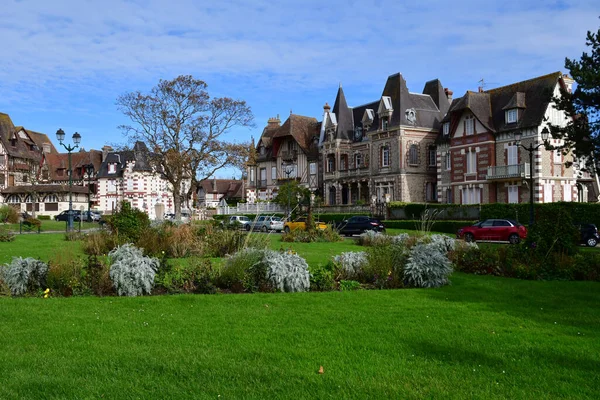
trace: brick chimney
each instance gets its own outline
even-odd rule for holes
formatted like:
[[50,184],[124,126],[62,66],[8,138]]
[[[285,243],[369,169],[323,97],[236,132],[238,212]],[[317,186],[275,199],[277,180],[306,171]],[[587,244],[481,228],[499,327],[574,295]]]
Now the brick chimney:
[[566,90],[570,93],[572,93],[572,88],[574,81],[574,79],[567,74],[564,74],[562,77],[566,87]]
[[453,91],[449,90],[448,88],[444,88],[444,91],[446,95],[449,102],[452,102],[453,98]]
[[281,122],[278,114],[277,117],[272,117],[268,119],[267,129],[269,130],[274,129],[279,127]]

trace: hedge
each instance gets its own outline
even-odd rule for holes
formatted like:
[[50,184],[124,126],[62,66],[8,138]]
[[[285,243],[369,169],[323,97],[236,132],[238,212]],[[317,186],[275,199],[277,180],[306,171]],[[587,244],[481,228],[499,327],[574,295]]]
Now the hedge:
[[[475,223],[475,221],[458,221],[440,220],[434,222],[431,228],[432,231],[437,232],[452,234],[453,235],[457,233],[458,229]],[[421,220],[385,220],[383,222],[386,228],[391,229],[418,230],[421,225]]]
[[[567,210],[572,217],[573,222],[578,223],[592,223],[600,227],[600,204],[598,203],[557,202],[555,203],[550,203],[534,204],[534,217],[537,219],[541,209],[543,208],[543,214],[556,214],[559,208]],[[496,203],[494,204],[485,204],[481,205],[480,220],[491,218],[503,218],[516,220],[524,224],[528,224],[529,218],[530,207],[529,203],[509,204]]]

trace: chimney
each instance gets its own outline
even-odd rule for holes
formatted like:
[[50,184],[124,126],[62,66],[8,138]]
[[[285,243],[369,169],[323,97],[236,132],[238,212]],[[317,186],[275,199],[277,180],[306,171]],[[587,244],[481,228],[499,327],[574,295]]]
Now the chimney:
[[329,113],[331,108],[328,104],[327,101],[323,107],[325,113]]
[[279,127],[281,122],[278,114],[277,117],[274,118],[274,117],[269,118],[268,121],[267,129],[274,129]]
[[570,93],[572,93],[572,88],[574,81],[574,79],[567,74],[564,74],[562,77],[567,91]]
[[217,190],[217,184],[216,179],[217,178],[213,177],[212,188],[213,186],[213,192],[215,192],[216,194]]
[[446,95],[449,102],[452,102],[453,98],[453,91],[452,91],[447,88],[445,88],[444,91]]
[[102,162],[104,162],[105,161],[108,154],[108,153],[113,151],[112,147],[106,145],[102,147]]
[[484,91],[483,87],[481,86],[478,87],[478,92],[481,93],[485,92]]

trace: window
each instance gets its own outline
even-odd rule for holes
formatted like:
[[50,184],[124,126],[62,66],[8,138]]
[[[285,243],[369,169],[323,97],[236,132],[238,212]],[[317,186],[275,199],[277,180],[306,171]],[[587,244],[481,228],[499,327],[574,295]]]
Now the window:
[[517,165],[518,163],[518,151],[517,153],[518,147],[515,145],[509,145],[507,148],[507,165]]
[[20,203],[21,201],[20,197],[17,195],[10,195],[6,200],[7,203],[14,203],[12,204]]
[[317,173],[317,166],[316,162],[311,162],[309,165],[309,171],[310,175],[316,175]]
[[340,171],[343,171],[347,170],[347,155],[341,155],[340,160]]
[[409,148],[409,161],[408,161],[410,165],[418,165],[418,154],[419,156],[418,146],[415,144],[411,144]]
[[450,123],[448,122],[447,122],[443,124],[443,136],[448,136],[449,134],[450,127]]
[[250,178],[250,182],[253,183],[255,179],[255,173],[254,168],[250,168],[249,174]]
[[516,185],[509,185],[508,188],[508,203],[518,203],[518,186]]
[[260,181],[261,185],[266,185],[267,175],[266,168],[261,168],[259,172],[260,174]]
[[362,129],[362,127],[358,126],[356,128],[355,126],[354,136],[354,140],[357,142],[362,141],[363,134]]
[[467,173],[472,174],[472,173],[476,173],[477,159],[477,155],[475,151],[471,151],[466,153],[466,157]]
[[49,178],[49,171],[47,169],[43,169],[45,170],[42,170],[42,180],[48,180]]
[[568,184],[565,184],[563,188],[564,191],[563,196],[563,200],[567,202],[571,202],[572,200],[572,185]]
[[382,130],[387,130],[388,126],[388,119],[389,118],[385,117],[383,119],[382,117],[382,122],[381,126]]
[[506,117],[506,123],[513,123],[517,122],[517,109],[509,109],[511,110],[507,110],[505,115]]
[[475,130],[474,128],[475,126],[475,120],[473,115],[467,115],[465,118],[465,131],[466,135],[473,135]]
[[356,153],[354,156],[354,160],[355,168],[361,168],[362,164],[362,156],[360,153]]
[[265,153],[265,148],[264,146],[260,146],[259,149],[259,151],[260,155],[264,155]]
[[6,156],[4,154],[0,154],[0,166],[6,165],[5,164],[6,160]]
[[426,201],[430,202],[433,201],[437,201],[437,187],[436,183],[431,182],[427,182],[426,185]]
[[271,178],[272,180],[276,180],[277,178],[277,167],[273,166],[272,168],[271,166]]
[[45,197],[43,201],[45,203],[55,203],[59,201],[57,195],[53,194],[52,194],[45,196]]
[[389,167],[390,165],[390,151],[389,146],[385,145],[381,148],[381,166],[384,167]]
[[0,174],[0,186],[6,185],[5,184],[5,176],[4,174]]
[[462,203],[465,204],[479,204],[480,202],[480,197],[481,189],[479,188],[466,188],[462,190]]
[[116,173],[116,164],[112,163],[108,165],[108,173],[113,174],[111,173]]
[[547,183],[545,184],[544,185],[544,203],[548,203],[552,202],[553,198],[552,194],[553,186],[551,183]]
[[22,182],[28,182],[29,180],[29,178],[27,174],[24,174],[22,177]]
[[445,158],[445,170],[447,171],[451,170],[451,153],[446,153]]
[[562,157],[561,150],[555,150],[554,153],[554,163],[562,163]]
[[287,145],[288,152],[292,153],[294,149],[294,142],[290,141],[289,142],[288,140]]
[[446,192],[446,203],[448,204],[452,204],[453,202],[452,191],[451,189],[447,189]]
[[333,155],[329,155],[327,161],[327,172],[334,172],[335,170],[335,159]]
[[436,149],[434,146],[430,146],[428,149],[428,165],[432,167],[435,167],[437,164],[437,160]]

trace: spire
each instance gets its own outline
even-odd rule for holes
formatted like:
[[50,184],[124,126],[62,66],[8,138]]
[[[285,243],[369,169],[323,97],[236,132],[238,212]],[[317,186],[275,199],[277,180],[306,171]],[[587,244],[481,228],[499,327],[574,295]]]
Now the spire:
[[353,119],[353,115],[351,110],[348,106],[345,97],[342,87],[340,85],[332,111],[335,115],[337,119],[338,127],[337,138],[349,140],[353,138],[353,132],[354,128]]

